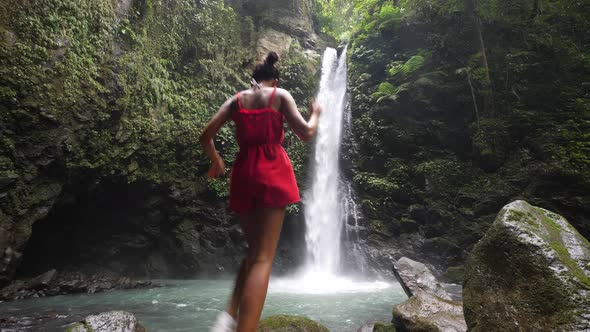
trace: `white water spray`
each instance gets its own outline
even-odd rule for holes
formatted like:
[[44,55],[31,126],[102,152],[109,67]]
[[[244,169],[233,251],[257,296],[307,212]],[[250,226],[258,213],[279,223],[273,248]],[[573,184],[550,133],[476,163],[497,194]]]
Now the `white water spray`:
[[342,210],[343,199],[340,186],[339,157],[343,117],[347,84],[346,50],[345,49],[339,59],[335,49],[327,48],[324,54],[322,64],[322,75],[317,102],[323,107],[323,112],[320,117],[315,146],[315,155],[312,166],[313,176],[311,188],[305,193],[305,209],[307,257],[306,269],[310,272],[334,275],[337,271],[340,265],[341,234],[345,217]]

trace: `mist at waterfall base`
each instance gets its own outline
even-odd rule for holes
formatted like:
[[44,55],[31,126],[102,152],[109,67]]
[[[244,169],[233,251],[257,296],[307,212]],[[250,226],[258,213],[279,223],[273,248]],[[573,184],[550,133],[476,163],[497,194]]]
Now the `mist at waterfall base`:
[[[358,292],[370,292],[391,287],[391,283],[380,280],[366,281],[369,275],[365,273],[366,263],[362,254],[353,254],[343,255],[343,239],[348,240],[347,250],[354,250],[358,237],[358,213],[351,186],[340,176],[340,149],[345,121],[350,121],[350,112],[347,106],[347,72],[346,47],[341,53],[339,58],[336,49],[327,48],[323,56],[322,65],[322,74],[317,101],[324,110],[321,115],[315,140],[311,185],[304,195],[304,213],[306,228],[306,247],[307,251],[305,264],[294,276],[277,280],[274,284],[284,290],[300,293],[326,294],[351,291]],[[354,279],[348,277],[355,270]]]
[[[390,321],[392,306],[404,301],[406,297],[399,284],[389,279],[377,280],[374,274],[367,274],[362,245],[358,241],[358,213],[351,185],[341,178],[339,168],[340,144],[344,128],[350,125],[350,115],[346,107],[346,51],[338,58],[336,50],[328,48],[324,54],[320,89],[317,100],[324,109],[315,142],[311,184],[308,191],[304,193],[304,215],[306,222],[306,261],[298,273],[284,277],[272,277],[262,317],[281,314],[306,316],[323,324],[333,332],[344,332],[355,331],[364,324],[374,321]],[[220,310],[224,309],[231,291],[233,280],[228,278],[213,280],[161,280],[165,287],[143,290],[119,290],[91,295],[69,295],[0,303],[0,322],[16,318],[18,328],[0,329],[4,331],[64,331],[68,324],[82,319],[87,315],[114,310],[124,310],[133,313],[148,330],[165,332],[180,331],[203,332],[208,331]]]

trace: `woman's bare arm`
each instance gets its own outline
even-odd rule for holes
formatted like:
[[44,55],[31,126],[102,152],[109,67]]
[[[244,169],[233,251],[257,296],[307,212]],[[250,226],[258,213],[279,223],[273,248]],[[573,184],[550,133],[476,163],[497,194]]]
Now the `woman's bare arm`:
[[225,165],[221,157],[215,148],[213,139],[217,133],[221,128],[230,118],[232,110],[232,106],[235,105],[236,96],[233,96],[225,101],[218,111],[211,119],[203,131],[200,137],[200,142],[203,149],[212,162],[211,168],[208,173],[208,177],[216,178],[224,174],[225,174]]
[[300,113],[292,96],[286,90],[282,90],[285,92],[281,94],[281,110],[290,126],[301,140],[305,142],[309,141],[315,134],[317,130],[318,122],[321,111],[321,107],[316,103],[312,101],[310,104],[310,117],[309,121],[305,121],[305,120]]

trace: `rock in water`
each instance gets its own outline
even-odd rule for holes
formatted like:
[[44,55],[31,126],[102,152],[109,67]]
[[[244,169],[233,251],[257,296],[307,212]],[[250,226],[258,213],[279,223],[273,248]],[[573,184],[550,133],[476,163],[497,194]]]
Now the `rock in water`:
[[86,317],[82,322],[78,323],[65,331],[68,332],[146,332],[145,328],[139,324],[135,316],[127,312],[119,311],[112,311]]
[[466,331],[467,327],[463,315],[463,307],[461,302],[452,301],[449,295],[442,287],[438,281],[425,264],[413,260],[403,257],[394,264],[394,273],[406,293],[410,298],[403,303],[395,306],[393,310],[394,323],[403,331],[419,332],[426,331],[441,331],[448,332],[452,331],[461,332]]
[[465,321],[463,317],[463,308],[461,303],[421,291],[420,291],[405,302],[394,307],[393,312],[394,320],[396,324],[402,331],[419,332],[463,332],[467,330]]
[[257,332],[329,332],[329,330],[324,326],[308,318],[295,316],[283,315],[277,315],[268,317],[261,321],[258,328]]
[[464,285],[464,303],[465,317],[470,331],[590,331],[590,243],[583,237],[561,216],[547,210],[532,206],[524,201],[515,201],[505,206],[483,238],[478,242],[471,253],[466,266]]
[[451,298],[425,264],[414,261],[406,257],[401,257],[394,265],[393,272],[397,279],[408,296],[411,297],[420,291],[430,293],[438,296],[444,299],[450,300]]

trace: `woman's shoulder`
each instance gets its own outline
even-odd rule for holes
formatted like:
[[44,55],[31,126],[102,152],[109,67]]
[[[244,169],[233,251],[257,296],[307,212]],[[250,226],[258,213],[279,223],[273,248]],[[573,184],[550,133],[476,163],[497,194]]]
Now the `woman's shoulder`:
[[292,97],[289,91],[285,89],[281,88],[277,88],[277,95],[281,97],[283,97],[292,98]]

